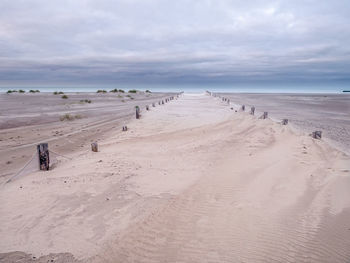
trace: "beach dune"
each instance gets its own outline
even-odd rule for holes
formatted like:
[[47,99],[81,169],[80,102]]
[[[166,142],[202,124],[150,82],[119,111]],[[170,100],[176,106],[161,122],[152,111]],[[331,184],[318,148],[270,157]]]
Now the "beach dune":
[[99,152],[95,153],[86,147],[69,155],[71,159],[61,159],[52,171],[31,173],[3,185],[0,190],[0,262],[24,262],[53,260],[57,262],[307,262],[349,262],[350,256],[350,157],[321,140],[312,139],[307,133],[296,133],[288,126],[283,126],[269,119],[263,120],[244,112],[233,110],[219,99],[200,94],[184,94],[178,99],[143,112],[141,119],[128,121],[128,132],[115,131],[99,142]]

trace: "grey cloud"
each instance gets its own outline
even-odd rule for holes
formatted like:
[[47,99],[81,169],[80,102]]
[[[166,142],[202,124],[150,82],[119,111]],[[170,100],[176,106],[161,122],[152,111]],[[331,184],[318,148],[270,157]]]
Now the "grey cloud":
[[62,83],[107,82],[186,82],[221,82],[252,80],[281,80],[285,79],[297,81],[320,80],[343,80],[348,78],[350,71],[350,36],[349,23],[350,4],[347,0],[329,1],[306,1],[267,1],[257,0],[244,2],[232,0],[213,1],[185,0],[172,1],[168,0],[99,0],[54,1],[34,0],[2,0],[0,4],[0,84],[31,82]]

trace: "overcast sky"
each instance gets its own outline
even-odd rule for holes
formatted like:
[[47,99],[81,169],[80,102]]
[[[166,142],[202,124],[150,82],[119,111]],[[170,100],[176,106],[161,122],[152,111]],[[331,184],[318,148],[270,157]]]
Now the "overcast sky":
[[90,0],[0,0],[0,84],[73,83],[180,83],[214,83],[243,81],[258,81],[331,82],[342,81],[350,83],[350,0],[296,0],[276,1],[244,0]]

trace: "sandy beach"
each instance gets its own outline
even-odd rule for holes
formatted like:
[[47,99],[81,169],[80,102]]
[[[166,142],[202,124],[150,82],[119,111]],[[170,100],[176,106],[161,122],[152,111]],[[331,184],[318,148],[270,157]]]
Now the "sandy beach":
[[[270,119],[262,120],[238,109],[243,97],[233,95],[229,98],[238,105],[228,105],[219,99],[203,94],[183,94],[176,100],[145,110],[145,105],[173,95],[164,93],[138,95],[124,102],[114,94],[68,94],[69,100],[62,103],[62,98],[41,94],[43,105],[38,105],[38,97],[30,101],[32,95],[18,103],[20,94],[1,95],[0,138],[1,177],[0,200],[0,262],[316,262],[350,262],[350,156],[327,143],[327,138],[342,143],[342,136],[349,133],[349,119],[340,114],[330,120],[321,112],[310,112],[307,107],[300,108],[299,115],[293,103],[285,101],[283,115],[292,120],[291,124],[308,120],[313,115],[313,121],[345,129],[335,140],[325,128],[325,139],[317,140],[310,137],[307,130],[317,127],[312,125],[298,131]],[[32,172],[5,183],[30,157],[37,143],[46,140],[52,150],[70,158],[58,158],[53,170]],[[271,101],[262,97],[245,97],[245,104],[272,111]],[[70,121],[59,121],[60,117],[66,113],[82,116]],[[134,119],[134,108],[137,104],[142,108],[140,120]],[[93,141],[99,141],[99,152],[92,152],[89,145]],[[121,132],[121,125],[128,125],[129,131]],[[86,99],[92,99],[92,104],[79,103]],[[336,101],[330,103],[334,109],[340,105]],[[312,104],[323,103],[312,97]],[[271,117],[280,118],[271,111]],[[344,145],[348,145],[348,139],[344,138]]]

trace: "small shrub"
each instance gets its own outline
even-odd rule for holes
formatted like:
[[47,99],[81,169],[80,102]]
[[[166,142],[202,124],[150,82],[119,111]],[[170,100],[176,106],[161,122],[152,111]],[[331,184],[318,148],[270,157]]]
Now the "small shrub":
[[7,93],[7,94],[11,94],[13,91],[12,90],[8,90]]
[[149,90],[144,91],[147,93],[151,93],[151,91]]
[[128,95],[125,96],[131,98],[131,97],[132,96],[128,94]]
[[119,93],[118,98],[123,98],[123,95],[122,97]]
[[19,90],[19,93],[25,93],[25,91],[23,90]]
[[80,119],[84,118],[82,116],[78,114],[76,115],[72,115],[67,113],[60,117],[60,121],[65,121],[65,120],[69,121],[73,121],[75,119]]
[[111,92],[115,93],[118,92],[118,89],[114,89],[109,92]]
[[118,92],[123,93],[124,93],[124,90],[120,89],[119,88]]
[[8,94],[17,92],[17,90],[8,90],[7,92]]
[[36,93],[40,93],[40,90],[35,90]]
[[134,89],[132,90],[127,91],[130,93],[137,93],[137,90]]
[[93,101],[89,100],[85,99],[86,100],[80,100],[80,103],[91,103]]
[[98,90],[97,93],[107,93],[107,91],[105,90]]
[[52,93],[55,95],[58,95],[58,92],[56,91]]
[[66,95],[61,96],[62,99],[68,99],[68,96]]
[[57,93],[60,94],[60,95],[65,93],[61,91]]
[[69,121],[74,120],[74,116],[71,116],[73,115],[66,113],[68,114],[65,114],[59,118],[61,119],[59,120],[63,121],[68,120]]
[[32,93],[36,93],[36,91],[35,90],[31,90],[28,92]]

